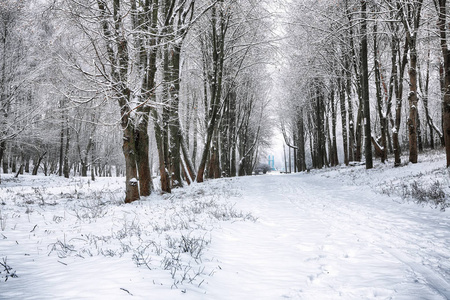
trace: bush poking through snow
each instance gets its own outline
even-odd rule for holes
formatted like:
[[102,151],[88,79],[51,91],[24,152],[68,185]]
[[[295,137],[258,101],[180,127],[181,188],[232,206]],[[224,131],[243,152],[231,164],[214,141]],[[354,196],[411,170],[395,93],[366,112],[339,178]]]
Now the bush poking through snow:
[[224,204],[220,205],[216,205],[215,210],[211,211],[211,215],[217,219],[223,221],[228,221],[233,219],[240,220],[244,221],[249,220],[253,222],[256,222],[257,218],[256,218],[250,213],[245,213],[241,211],[236,210],[234,206],[234,205],[227,204]]
[[5,282],[10,278],[17,278],[16,271],[11,267],[7,264],[7,259],[6,257],[1,259],[3,260],[1,261],[0,262],[0,278],[3,279],[4,277],[5,281]]
[[200,237],[191,236],[191,233],[187,234],[181,234],[181,238],[173,238],[168,235],[166,239],[167,241],[167,245],[169,249],[177,250],[181,253],[187,253],[193,258],[197,261],[197,260],[201,260],[201,257],[206,246],[210,243],[210,239],[205,238],[206,234]]
[[[123,258],[139,267],[147,268],[152,272],[162,272],[167,274],[159,283],[186,291],[186,285],[195,285],[199,288],[207,277],[214,274],[215,266],[211,266],[203,261],[211,242],[210,234],[220,221],[233,221],[257,220],[252,215],[238,210],[229,199],[239,195],[239,190],[231,188],[231,181],[225,180],[218,181],[210,188],[194,185],[188,188],[174,190],[172,194],[152,197],[129,205],[122,205],[123,190],[116,188],[111,184],[100,185],[87,183],[81,179],[73,181],[56,183],[37,178],[43,181],[42,187],[35,187],[18,182],[12,188],[1,195],[0,202],[6,202],[5,206],[0,206],[0,230],[7,232],[21,222],[37,224],[27,235],[32,244],[37,242],[47,245],[47,255],[51,257],[55,256],[59,263],[65,264],[64,259],[78,257],[85,259],[96,256]],[[3,270],[0,279],[14,276]],[[5,270],[11,271],[4,261]]]
[[419,203],[431,203],[438,207],[440,207],[443,211],[449,205],[446,203],[445,194],[442,185],[439,181],[435,181],[430,185],[424,184],[415,180],[404,188],[404,199],[409,197],[413,199]]
[[48,255],[55,251],[57,254],[59,258],[65,258],[69,256],[71,252],[76,252],[74,245],[69,244],[64,240],[65,241],[60,241],[58,238],[57,242],[53,243],[49,245],[50,251]]
[[201,258],[201,256],[206,246],[210,243],[210,239],[208,240],[205,239],[205,236],[201,237],[191,237],[189,233],[188,235],[183,235],[181,236],[180,247],[181,248],[183,252],[188,253],[196,260]]
[[443,184],[438,180],[431,183],[427,182],[421,182],[417,180],[413,180],[412,182],[397,184],[392,183],[388,185],[382,189],[382,193],[390,196],[398,194],[403,199],[408,200],[412,200],[420,204],[424,204],[428,203],[444,211],[448,207],[450,206],[450,203],[447,202]]
[[87,220],[89,222],[98,218],[101,218],[105,216],[107,212],[107,207],[106,207],[104,202],[100,200],[88,200],[80,202],[79,202],[75,208],[73,210],[77,218],[81,221]]

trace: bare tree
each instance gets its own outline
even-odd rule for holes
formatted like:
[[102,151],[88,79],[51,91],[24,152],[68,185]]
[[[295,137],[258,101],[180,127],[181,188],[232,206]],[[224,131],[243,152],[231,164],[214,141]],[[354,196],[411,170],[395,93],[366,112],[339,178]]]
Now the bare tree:
[[438,24],[440,36],[440,43],[442,54],[443,59],[444,77],[444,81],[443,114],[443,128],[445,144],[446,154],[446,163],[447,169],[450,165],[450,87],[450,51],[448,50],[447,31],[447,15],[446,0],[433,0],[438,14]]

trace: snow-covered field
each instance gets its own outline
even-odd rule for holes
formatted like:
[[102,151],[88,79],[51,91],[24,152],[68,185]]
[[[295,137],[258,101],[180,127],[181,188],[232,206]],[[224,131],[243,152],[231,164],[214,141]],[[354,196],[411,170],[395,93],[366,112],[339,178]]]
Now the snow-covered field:
[[374,169],[365,171],[364,166],[343,167],[286,175],[278,174],[214,180],[177,190],[171,195],[154,195],[141,201],[126,205],[122,204],[123,178],[98,178],[94,183],[87,178],[34,177],[25,175],[16,179],[3,174],[0,189],[0,299],[291,299],[450,299],[450,214],[448,209],[450,180],[443,155],[437,152],[423,156],[418,164],[394,168],[390,162],[386,167],[376,163]]

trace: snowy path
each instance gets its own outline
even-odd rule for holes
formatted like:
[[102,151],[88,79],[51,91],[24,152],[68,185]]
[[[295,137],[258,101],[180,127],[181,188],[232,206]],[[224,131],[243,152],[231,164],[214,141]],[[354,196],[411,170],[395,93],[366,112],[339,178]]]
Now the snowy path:
[[213,233],[212,253],[221,268],[209,281],[208,299],[273,299],[286,298],[309,299],[450,299],[450,225],[449,214],[411,204],[400,204],[385,196],[366,191],[357,186],[346,186],[335,179],[325,178],[318,174],[301,174],[295,175],[250,177],[241,179],[243,196],[237,200],[239,209],[250,211],[259,218],[255,224],[251,222],[227,224],[220,230]]

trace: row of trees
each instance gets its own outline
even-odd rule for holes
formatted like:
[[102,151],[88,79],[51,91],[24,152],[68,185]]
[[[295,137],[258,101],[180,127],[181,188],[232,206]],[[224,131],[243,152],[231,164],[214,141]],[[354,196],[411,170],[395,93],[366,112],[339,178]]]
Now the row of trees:
[[[6,171],[16,164],[28,166],[30,159],[36,170],[42,164],[44,170],[68,177],[71,171],[86,176],[89,168],[92,176],[123,172],[126,178],[126,203],[150,194],[154,188],[152,177],[154,165],[160,176],[160,189],[165,192],[193,181],[202,182],[205,177],[212,178],[250,174],[261,152],[267,144],[270,129],[267,108],[267,92],[270,85],[265,72],[270,27],[264,1],[196,0],[69,0],[49,1],[38,7],[31,1],[8,1],[0,3],[0,13],[11,11],[13,22],[1,24],[3,31],[1,93],[2,120],[0,138],[1,159]],[[22,82],[22,89],[11,91],[12,81]],[[24,58],[18,61],[14,56],[18,49],[22,50]],[[122,144],[122,156],[117,150],[117,144]],[[17,40],[26,41],[26,45],[18,46]],[[35,72],[35,77],[24,78]]]
[[[29,172],[35,175],[42,170],[46,175],[54,173],[68,177],[70,170],[86,175],[89,166],[93,169],[92,174],[105,175],[110,174],[112,165],[120,165],[120,159],[110,141],[120,141],[114,129],[103,126],[97,121],[101,118],[109,118],[108,113],[109,109],[92,102],[85,106],[71,101],[69,97],[60,88],[78,80],[73,74],[69,76],[61,59],[65,49],[61,46],[61,38],[54,25],[56,19],[51,7],[30,1],[1,1],[0,6],[0,154],[1,168],[4,173],[13,172],[21,173]],[[87,93],[78,95],[81,99]]]
[[280,56],[286,62],[279,78],[291,87],[278,92],[286,101],[278,108],[283,118],[281,126],[287,144],[295,150],[296,170],[305,170],[309,165],[316,168],[339,164],[339,158],[347,165],[351,162],[364,160],[367,168],[373,168],[372,152],[385,163],[389,153],[394,154],[394,165],[399,167],[402,148],[409,150],[409,162],[416,163],[420,151],[425,147],[434,148],[445,144],[447,155],[447,168],[450,164],[450,99],[449,80],[450,71],[447,35],[448,29],[448,13],[445,0],[384,0],[376,1],[354,0],[293,3],[288,10],[297,12],[289,17],[282,28],[287,38],[282,49],[291,49]]

